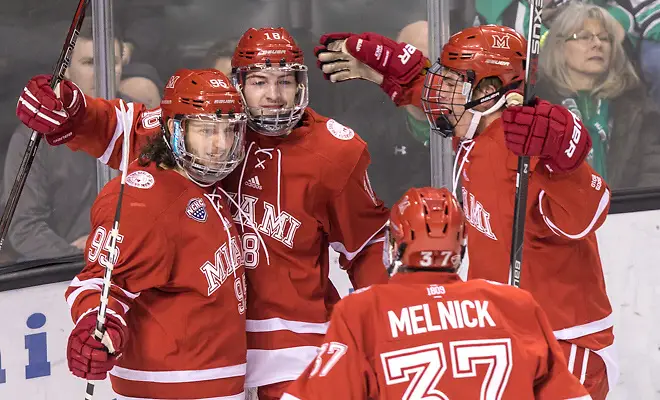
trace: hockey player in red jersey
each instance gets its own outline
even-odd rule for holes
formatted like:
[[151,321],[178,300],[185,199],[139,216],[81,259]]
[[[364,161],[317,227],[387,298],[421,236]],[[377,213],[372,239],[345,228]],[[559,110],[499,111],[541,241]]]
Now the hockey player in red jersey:
[[[258,388],[259,400],[278,399],[287,383],[296,379],[316,355],[325,333],[332,308],[339,297],[329,278],[329,246],[340,253],[340,262],[356,288],[387,281],[388,276],[380,266],[382,230],[387,220],[388,211],[372,191],[367,174],[370,158],[366,145],[353,130],[308,108],[307,68],[304,64],[303,55],[293,39],[283,28],[248,29],[240,40],[232,60],[235,82],[247,103],[248,113],[247,148],[244,163],[223,181],[223,187],[230,192],[234,219],[241,232],[248,283],[248,356],[247,387]],[[114,168],[119,166],[124,129],[117,117],[114,102],[86,97],[77,89],[77,99],[86,98],[86,104],[78,102],[53,111],[52,101],[38,102],[24,92],[16,110],[26,125],[43,133],[50,144],[66,143],[70,148],[87,152]],[[160,132],[160,110],[147,110],[141,104],[128,104],[133,123],[130,130],[132,158],[148,138]],[[25,89],[36,90],[45,84],[33,78]],[[35,107],[49,118],[33,117]],[[174,75],[166,86],[175,85],[180,76]]]
[[584,161],[592,143],[582,122],[562,107],[537,99],[530,105],[504,108],[505,92],[523,89],[526,40],[512,28],[492,25],[467,28],[452,36],[443,49],[439,61],[432,65],[417,49],[405,43],[398,43],[374,33],[354,34],[333,33],[323,36],[316,50],[321,68],[330,80],[366,79],[378,83],[397,105],[414,104],[424,110],[433,129],[445,137],[453,137],[456,148],[454,188],[460,179],[464,209],[469,226],[469,278],[481,278],[504,283],[508,283],[517,160],[520,155],[531,156],[521,287],[530,291],[546,313],[568,361],[569,368],[584,384],[594,398],[602,400],[617,378],[611,308],[606,292],[595,232],[608,214],[610,191],[602,178]]
[[456,273],[465,245],[465,218],[456,199],[447,188],[412,188],[392,208],[383,259],[393,275],[388,284],[377,284],[358,291],[339,302],[335,307],[321,352],[297,381],[288,387],[282,400],[335,399],[503,399],[591,399],[585,389],[568,370],[562,352],[543,311],[529,293],[523,290],[479,279],[463,282]]
[[[259,400],[278,399],[288,381],[296,379],[317,353],[326,329],[331,307],[338,297],[328,278],[328,245],[340,253],[340,265],[348,272],[355,288],[387,281],[387,275],[380,267],[382,229],[387,220],[387,210],[371,190],[367,170],[370,160],[366,145],[351,129],[308,108],[307,68],[304,64],[303,54],[287,31],[281,28],[248,29],[239,42],[232,61],[235,83],[244,96],[248,109],[248,141],[245,162],[241,171],[230,176],[230,188],[240,200],[241,208],[247,211],[248,220],[241,214],[235,217],[238,227],[247,226],[251,220],[257,223],[270,253],[270,267],[257,252],[258,266],[248,273],[248,387],[259,387]],[[250,230],[244,229],[244,242],[248,245]]]
[[[91,213],[92,232],[86,246],[86,266],[73,280],[65,294],[75,326],[69,338],[67,352],[69,367],[74,375],[91,380],[104,379],[109,371],[113,388],[119,399],[226,399],[243,400],[246,369],[246,340],[244,332],[246,316],[246,285],[239,233],[232,221],[229,207],[213,187],[238,165],[244,156],[244,138],[247,118],[239,94],[223,74],[214,70],[178,70],[178,80],[166,88],[162,102],[163,132],[145,146],[140,158],[129,165],[123,197],[120,193],[120,178],[115,178],[105,186],[94,203]],[[120,195],[122,203],[118,245],[119,255],[114,267],[106,320],[106,337],[102,344],[93,337],[105,266],[109,261],[109,243],[115,211]],[[35,100],[49,97],[54,103],[59,102],[48,88],[29,88]],[[65,88],[62,102],[69,104],[75,91]],[[120,133],[126,128],[118,118],[115,132]],[[43,118],[47,110],[41,109],[31,118]]]

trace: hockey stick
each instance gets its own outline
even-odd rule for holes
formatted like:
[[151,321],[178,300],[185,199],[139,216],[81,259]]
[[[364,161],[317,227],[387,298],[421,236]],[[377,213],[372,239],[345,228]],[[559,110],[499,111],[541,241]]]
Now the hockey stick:
[[[512,241],[510,257],[510,271],[509,284],[516,287],[520,287],[522,256],[524,236],[530,160],[528,156],[521,156],[518,161],[513,225],[512,230]],[[524,89],[524,104],[528,104],[534,97],[534,91],[537,81],[537,70],[541,36],[543,0],[531,0],[529,5],[530,11],[528,35]]]
[[[2,215],[0,219],[0,249],[2,248],[8,232],[9,227],[25,184],[39,145],[43,135],[33,130],[18,171]],[[84,19],[89,0],[80,0],[77,7],[73,20],[66,37],[65,42],[53,72],[50,86],[54,90],[59,83],[64,79],[64,73],[70,64],[72,53],[76,43],[80,29]]]
[[[111,284],[112,271],[118,260],[117,242],[119,234],[119,226],[122,202],[128,166],[130,139],[130,133],[132,125],[132,121],[128,118],[123,100],[119,100],[124,131],[121,166],[122,171],[118,201],[114,218],[112,229],[110,233],[109,252],[108,262],[104,265],[105,269],[99,310],[97,316],[95,331],[93,335],[95,339],[104,344],[103,340],[105,332],[105,320]],[[91,400],[94,392],[94,383],[87,381],[86,389],[85,400]]]

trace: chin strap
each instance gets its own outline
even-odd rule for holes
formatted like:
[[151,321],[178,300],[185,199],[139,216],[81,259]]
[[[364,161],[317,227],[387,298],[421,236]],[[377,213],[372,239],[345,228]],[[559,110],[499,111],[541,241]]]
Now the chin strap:
[[466,111],[472,114],[472,118],[466,134],[463,139],[471,140],[474,136],[482,117],[489,115],[500,109],[505,105],[506,99],[504,96],[500,95],[501,96],[497,102],[491,107],[487,110],[483,112],[476,111],[472,109],[467,109]]
[[[468,97],[468,101],[465,105],[466,111],[471,113],[472,117],[465,139],[472,140],[482,117],[489,115],[503,107],[506,102],[506,98],[503,94],[515,89],[520,85],[520,81],[514,81],[502,87],[494,92],[475,100],[470,100],[472,94]],[[494,99],[498,99],[494,105],[487,110],[482,112],[476,111],[475,112],[474,107],[492,100]]]

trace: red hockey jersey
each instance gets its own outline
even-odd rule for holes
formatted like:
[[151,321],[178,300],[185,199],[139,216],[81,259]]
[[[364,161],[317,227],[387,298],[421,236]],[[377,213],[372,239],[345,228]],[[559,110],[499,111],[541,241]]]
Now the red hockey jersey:
[[[118,243],[119,255],[114,268],[107,312],[125,321],[130,333],[122,356],[109,374],[115,393],[127,398],[190,399],[215,398],[243,400],[246,369],[246,340],[244,332],[246,313],[245,278],[238,231],[232,222],[230,211],[223,200],[174,171],[158,169],[153,166],[142,167],[132,164],[129,169],[123,194]],[[120,189],[119,178],[115,178],[105,186],[94,203],[91,213],[92,232],[86,244],[86,267],[72,281],[66,293],[73,321],[77,322],[82,316],[98,310],[105,266],[108,261],[110,236]]]
[[[388,218],[388,211],[372,191],[367,172],[370,160],[366,145],[354,131],[334,120],[323,117],[308,108],[298,126],[286,137],[267,137],[248,130],[246,160],[222,184],[232,197],[233,217],[241,231],[248,284],[248,365],[247,386],[254,387],[296,379],[315,356],[326,330],[332,306],[339,298],[329,279],[329,246],[340,253],[340,264],[349,274],[354,286],[359,287],[387,281],[387,275],[382,263],[382,230]],[[84,150],[114,168],[119,167],[123,129],[114,101],[88,98],[86,119],[75,129],[75,138],[66,144],[75,150]],[[133,159],[148,138],[160,131],[160,110],[146,110],[140,104],[129,104],[128,111],[134,124],[130,127]]]
[[364,399],[513,399],[517,400],[536,399],[591,399],[586,390],[568,370],[564,357],[542,310],[528,293],[520,289],[479,280],[464,282],[454,274],[431,272],[398,273],[385,285],[375,285],[346,297],[336,306],[320,353],[298,380],[288,387],[282,400],[333,399],[353,400]]
[[[556,337],[596,351],[610,364],[609,356],[602,351],[613,343],[612,327],[613,323],[612,310],[607,296],[595,232],[604,222],[609,208],[610,192],[604,180],[586,163],[570,174],[552,174],[532,156],[530,170],[523,255],[521,287],[529,291],[547,314]],[[502,122],[499,118],[472,140],[464,141],[458,146],[456,179],[460,178],[464,211],[469,224],[468,231],[469,278],[481,278],[508,284],[517,165],[517,157],[506,148]],[[404,104],[413,104],[419,107],[424,76],[419,75],[403,95]]]

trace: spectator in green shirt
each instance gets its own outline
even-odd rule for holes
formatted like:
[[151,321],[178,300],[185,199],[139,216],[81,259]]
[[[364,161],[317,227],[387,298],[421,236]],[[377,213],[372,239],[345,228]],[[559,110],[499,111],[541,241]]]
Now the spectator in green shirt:
[[618,23],[607,10],[598,6],[575,2],[566,5],[553,20],[542,48],[539,67],[540,76],[537,95],[564,106],[581,117],[592,139],[593,148],[587,161],[603,176],[613,189],[660,186],[660,137],[654,125],[660,116],[660,111],[654,103],[648,100],[645,89],[623,48],[623,33]]

